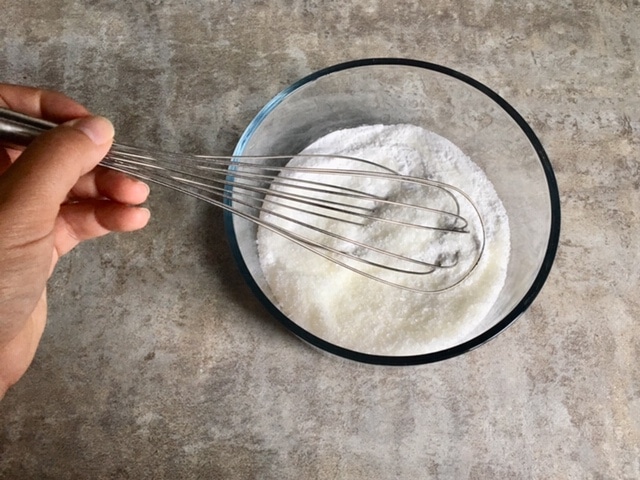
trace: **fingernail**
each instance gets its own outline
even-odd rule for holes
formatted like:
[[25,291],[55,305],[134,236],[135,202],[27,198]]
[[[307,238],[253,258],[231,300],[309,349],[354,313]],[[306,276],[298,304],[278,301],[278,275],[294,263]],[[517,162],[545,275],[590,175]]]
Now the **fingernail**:
[[151,213],[149,209],[144,207],[140,207],[138,208],[146,214],[146,221],[148,222],[149,218],[150,220]]
[[65,123],[66,126],[70,126],[82,132],[95,144],[99,146],[111,141],[114,136],[114,127],[108,119],[98,116],[93,116],[76,119]]
[[142,185],[146,192],[146,194],[144,195],[148,196],[150,192],[150,188],[148,184],[144,182],[140,181],[137,182]]

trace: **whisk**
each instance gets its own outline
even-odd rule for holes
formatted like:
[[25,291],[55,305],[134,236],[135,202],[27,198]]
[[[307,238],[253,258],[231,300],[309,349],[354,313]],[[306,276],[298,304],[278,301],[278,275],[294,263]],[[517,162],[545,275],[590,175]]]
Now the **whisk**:
[[[454,186],[443,182],[399,174],[388,167],[366,159],[328,153],[257,156],[227,156],[193,155],[152,151],[115,143],[100,165],[204,200],[281,236],[343,267],[373,280],[409,291],[438,292],[452,288],[467,278],[477,265],[483,253],[485,242],[484,224],[476,206],[466,193]],[[0,108],[0,145],[25,147],[39,134],[56,126],[56,124]],[[447,251],[447,235],[472,235],[473,252]],[[424,243],[414,241],[409,253],[389,245],[389,230],[394,238],[421,233]],[[403,192],[428,191],[433,204],[419,205],[403,200]],[[434,258],[424,258],[428,243],[442,246]],[[314,165],[291,166],[288,162],[292,157],[307,159]],[[436,273],[442,273],[438,280],[427,282],[421,280]],[[368,235],[384,224],[387,233]],[[473,223],[462,214],[461,201],[467,214],[473,216]],[[338,161],[339,167],[326,167]],[[354,188],[353,179],[360,179]]]

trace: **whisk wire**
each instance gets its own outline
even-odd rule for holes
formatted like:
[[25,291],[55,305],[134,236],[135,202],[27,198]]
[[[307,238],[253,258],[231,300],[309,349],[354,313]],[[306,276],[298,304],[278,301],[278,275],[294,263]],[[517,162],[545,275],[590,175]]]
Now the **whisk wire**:
[[[189,195],[217,206],[239,217],[276,233],[343,267],[373,280],[410,291],[435,292],[449,289],[459,284],[474,270],[484,252],[485,238],[484,223],[477,207],[465,192],[452,185],[434,180],[404,176],[378,163],[356,157],[328,154],[304,154],[297,157],[337,159],[339,164],[349,164],[344,168],[326,168],[284,165],[292,156],[199,156],[150,151],[115,143],[101,164],[106,167]],[[425,260],[422,255],[398,253],[386,244],[382,246],[322,228],[307,218],[312,217],[346,223],[362,233],[380,223],[431,232],[435,235],[471,233],[467,213],[473,216],[475,255],[462,264],[463,270],[445,285],[436,282],[435,287],[402,283],[395,277],[386,277],[384,272],[400,272],[412,278],[450,269],[458,265],[458,253],[437,255],[434,260]],[[26,146],[40,133],[56,126],[52,123],[0,108],[0,143],[12,147]],[[349,179],[363,178],[363,185],[378,181],[390,184],[389,193],[420,188],[430,189],[428,198],[440,198],[432,205],[416,205],[402,201],[400,196],[373,194],[364,189],[341,185],[343,179]],[[394,230],[394,238],[406,242],[413,238]],[[300,225],[309,236],[294,232],[288,225]],[[424,241],[440,244],[442,237],[426,236]],[[460,199],[464,204],[466,213],[462,213]],[[426,220],[417,222],[417,216]]]
[[[116,145],[102,162],[105,166],[175,190],[205,201],[278,234],[345,268],[380,282],[410,290],[416,289],[397,284],[353,264],[360,264],[398,273],[413,275],[428,275],[439,269],[451,269],[459,263],[456,256],[451,262],[431,261],[411,257],[321,228],[298,217],[308,215],[361,226],[369,222],[385,222],[399,226],[451,233],[468,233],[469,222],[460,214],[460,205],[455,193],[465,198],[475,208],[465,193],[453,186],[432,180],[405,176],[367,160],[337,155],[310,154],[311,157],[328,157],[359,162],[364,166],[372,166],[385,171],[303,167],[295,167],[248,162],[246,157],[199,156],[177,157],[172,154],[152,153],[128,146]],[[453,208],[449,210],[405,203],[334,183],[306,178],[291,177],[291,173],[308,174],[322,178],[361,177],[412,186],[436,189],[450,199]],[[446,220],[443,225],[433,224],[420,224],[378,215],[375,209],[383,206],[402,207],[436,215]],[[338,242],[342,248],[298,234],[268,219],[270,215]],[[255,157],[251,160],[289,160],[291,156]],[[476,258],[472,263],[471,270],[476,266],[485,243],[483,238]],[[372,253],[387,260],[384,262],[370,258]],[[468,273],[446,288],[450,288],[465,279]],[[281,213],[284,208],[290,213]]]
[[[158,176],[146,176],[145,179],[187,194],[201,200],[206,201],[276,233],[284,235],[292,241],[299,245],[309,249],[343,267],[392,286],[396,283],[380,279],[334,257],[327,254],[326,252],[347,257],[353,260],[375,267],[387,269],[398,273],[423,275],[432,273],[436,268],[451,268],[456,265],[445,265],[426,262],[413,259],[346,237],[327,231],[316,226],[287,216],[273,210],[262,208],[261,211],[323,234],[333,238],[401,261],[408,262],[428,268],[422,271],[411,270],[392,266],[360,257],[356,257],[347,252],[312,240],[269,222],[264,221],[258,215],[251,215],[232,207],[222,200],[232,201],[249,207],[256,208],[253,204],[242,200],[221,189],[221,201],[193,190],[177,187],[172,183],[163,180]],[[203,191],[219,190],[211,185],[203,184],[186,179],[181,179],[184,183],[197,186]],[[113,168],[124,173],[139,175],[137,169],[131,169],[120,165],[120,158]]]
[[[448,186],[436,181],[405,176],[395,173],[362,171],[354,170],[257,165],[245,162],[235,162],[229,157],[207,156],[194,156],[199,161],[215,161],[214,166],[210,163],[198,164],[192,167],[198,170],[198,174],[162,161],[160,156],[155,157],[136,152],[131,146],[124,149],[116,150],[104,160],[113,162],[115,168],[133,174],[140,174],[140,168],[149,168],[163,173],[165,177],[176,181],[185,182],[209,192],[212,182],[226,186],[234,185],[234,190],[281,197],[309,206],[323,208],[345,214],[354,213],[362,217],[409,227],[419,227],[433,230],[466,232],[468,221],[460,215],[459,202],[449,190],[456,187]],[[402,203],[359,190],[337,185],[305,179],[282,177],[277,176],[282,171],[292,171],[320,175],[377,178],[387,181],[436,188],[451,198],[455,211],[447,211],[426,206]],[[407,207],[443,216],[452,220],[444,227],[433,225],[419,225],[376,216],[371,214],[372,209],[354,204],[345,204],[344,200],[332,200],[295,193],[287,193],[272,186],[293,187],[297,191],[314,192],[347,198],[368,200],[380,205],[389,205]],[[200,174],[201,169],[222,174],[227,174],[229,165],[235,167],[233,181],[223,180]],[[237,181],[246,179],[252,181],[263,179],[269,186],[263,188]],[[253,172],[245,173],[238,171],[238,167],[274,171],[274,175]],[[270,157],[256,156],[250,158],[261,159],[285,159],[291,157],[279,156]],[[351,160],[359,160],[354,157],[331,155],[332,158],[341,158]],[[349,221],[340,217],[329,217],[339,221]],[[154,181],[148,175],[147,180]],[[373,163],[362,159],[367,164]],[[323,155],[312,155],[318,157]]]

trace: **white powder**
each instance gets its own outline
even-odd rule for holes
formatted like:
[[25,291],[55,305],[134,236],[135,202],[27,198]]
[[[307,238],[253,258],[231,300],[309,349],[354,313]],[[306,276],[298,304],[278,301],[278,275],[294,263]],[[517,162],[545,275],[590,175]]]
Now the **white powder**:
[[[437,293],[420,293],[398,289],[367,278],[335,264],[265,228],[258,228],[258,249],[262,270],[280,308],[289,318],[316,336],[340,346],[365,353],[383,355],[412,355],[428,353],[455,345],[481,322],[495,302],[504,283],[509,258],[510,238],[506,212],[493,187],[482,170],[457,147],[445,138],[413,125],[374,125],[332,132],[311,145],[301,153],[327,153],[364,158],[385,166],[401,174],[445,182],[462,190],[472,199],[484,223],[485,245],[481,258],[472,273],[454,288]],[[355,235],[366,242],[426,261],[437,258],[446,260],[459,259],[456,268],[418,276],[359,266],[388,280],[413,287],[437,289],[451,283],[474,262],[480,236],[481,223],[473,207],[461,202],[461,214],[470,221],[469,229],[473,234],[452,234],[432,233],[428,236],[383,222],[374,223],[365,232],[343,222],[302,214],[296,217],[345,236]],[[452,208],[448,195],[434,194],[433,189],[409,188],[398,192],[362,178],[340,177],[343,185],[415,204]],[[345,166],[345,160],[326,157],[312,158],[301,156],[291,159],[290,166],[324,166],[338,168]],[[309,230],[294,223],[284,222],[272,214],[263,213],[262,218],[309,237]],[[388,215],[396,219],[415,221],[416,211],[390,208]],[[279,206],[267,205],[275,212],[282,211]],[[345,248],[344,244],[336,240],[335,247]],[[351,167],[363,170],[362,164]]]

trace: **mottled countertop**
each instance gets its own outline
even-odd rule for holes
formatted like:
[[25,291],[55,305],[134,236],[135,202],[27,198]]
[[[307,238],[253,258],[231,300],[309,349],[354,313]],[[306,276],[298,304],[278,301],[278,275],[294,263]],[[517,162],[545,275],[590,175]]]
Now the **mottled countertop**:
[[264,311],[244,284],[227,247],[220,212],[191,199],[154,187],[149,204],[154,216],[147,230],[127,235],[115,235],[82,245],[60,263],[49,284],[50,318],[32,368],[0,404],[0,477],[10,479],[191,479],[640,479],[640,59],[640,5],[638,0],[551,2],[336,0],[200,0],[86,1],[36,0],[4,3],[0,8],[0,81],[35,85],[61,90],[114,121],[120,140],[172,150],[230,153],[243,130],[262,105],[285,86],[315,70],[345,60],[381,56],[411,57],[453,67],[482,81],[508,99],[532,125],[547,150],[556,171],[563,208],[561,242],[552,274],[531,308],[510,328],[485,346],[457,358],[426,366],[397,368],[362,365],[319,353],[291,335]]

